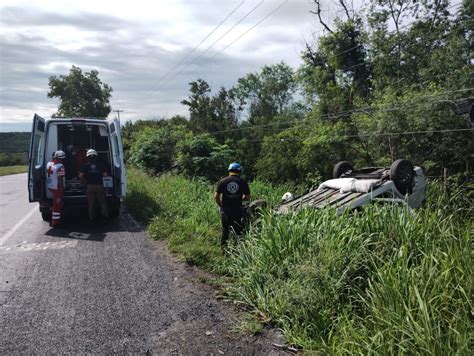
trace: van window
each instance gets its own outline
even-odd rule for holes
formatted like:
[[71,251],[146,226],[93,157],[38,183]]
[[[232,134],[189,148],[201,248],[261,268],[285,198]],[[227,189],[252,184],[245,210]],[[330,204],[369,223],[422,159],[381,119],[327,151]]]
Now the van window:
[[112,164],[112,153],[109,144],[109,139],[107,130],[105,125],[99,124],[90,124],[85,122],[81,124],[68,123],[58,124],[57,139],[57,148],[65,151],[66,155],[65,163],[66,173],[66,180],[70,180],[77,177],[81,168],[87,163],[86,153],[88,149],[93,149],[97,151],[99,159],[106,163],[109,168]]
[[43,154],[42,143],[43,139],[42,135],[40,135],[36,134],[35,137],[34,141],[36,144],[34,147],[33,155],[32,159],[35,163],[35,165],[37,168],[42,165],[43,158]]
[[37,129],[39,131],[44,132],[45,128],[45,124],[44,121],[40,120],[38,120]]
[[113,158],[114,164],[116,167],[120,167],[121,166],[119,148],[118,137],[117,135],[113,135],[113,146],[112,144],[113,150]]

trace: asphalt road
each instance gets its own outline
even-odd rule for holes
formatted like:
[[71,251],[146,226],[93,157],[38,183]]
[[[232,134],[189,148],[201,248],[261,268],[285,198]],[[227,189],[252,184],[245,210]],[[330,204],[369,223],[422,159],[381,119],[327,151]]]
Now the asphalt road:
[[27,191],[27,173],[19,174],[4,176],[0,176],[0,238],[6,234],[17,222],[21,220],[32,211],[36,204],[31,204],[28,202]]
[[230,330],[235,323],[236,311],[213,297],[213,288],[197,281],[197,271],[176,261],[166,250],[164,244],[149,241],[141,226],[124,210],[117,220],[104,225],[89,225],[82,216],[70,216],[67,228],[59,230],[51,229],[41,218],[36,205],[27,203],[26,174],[0,177],[1,226],[0,237],[0,354],[126,353],[177,354],[261,354],[275,353],[270,344],[276,340],[274,334],[260,337],[243,337]]

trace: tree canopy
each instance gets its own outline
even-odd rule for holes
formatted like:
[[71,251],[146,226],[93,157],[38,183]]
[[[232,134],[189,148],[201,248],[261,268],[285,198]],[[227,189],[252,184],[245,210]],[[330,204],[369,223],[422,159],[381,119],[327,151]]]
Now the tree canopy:
[[[209,151],[225,152],[225,156],[244,164],[246,174],[274,182],[291,182],[312,184],[321,177],[328,177],[335,163],[342,160],[350,160],[355,167],[388,165],[400,157],[424,167],[428,175],[439,176],[447,168],[451,174],[472,174],[474,163],[474,143],[472,127],[468,115],[459,115],[456,109],[459,102],[474,103],[472,48],[474,4],[467,0],[457,5],[445,0],[370,0],[364,10],[354,11],[346,0],[339,0],[340,16],[333,21],[323,18],[322,0],[314,0],[314,20],[325,28],[324,33],[306,44],[301,54],[302,63],[297,69],[283,63],[265,65],[258,71],[237,78],[232,88],[220,87],[216,93],[203,78],[191,82],[189,97],[181,103],[189,108],[189,119],[178,122],[191,130],[193,138],[186,137],[188,143],[175,150],[175,160],[186,174],[204,176],[205,172],[192,168],[191,162],[206,162],[201,167],[218,168]],[[207,147],[206,155],[196,153],[200,147]]]
[[50,89],[47,95],[50,98],[59,98],[60,102],[58,110],[54,115],[56,117],[85,117],[106,118],[111,111],[111,107],[109,103],[113,89],[107,84],[102,82],[98,76],[98,71],[94,70],[83,73],[80,67],[72,66],[68,75],[63,75],[57,76],[53,75],[49,77],[49,85]]

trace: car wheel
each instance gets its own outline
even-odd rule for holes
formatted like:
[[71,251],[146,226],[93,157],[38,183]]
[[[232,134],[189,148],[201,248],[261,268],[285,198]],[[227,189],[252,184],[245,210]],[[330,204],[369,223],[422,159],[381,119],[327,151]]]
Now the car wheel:
[[407,194],[411,194],[413,191],[413,186],[415,175],[414,168],[410,161],[403,159],[399,159],[392,163],[390,170],[390,178],[394,183],[399,192],[404,195]]
[[353,166],[350,162],[344,161],[343,161],[336,163],[336,164],[333,169],[332,176],[334,179],[339,178],[345,173],[349,171],[353,171],[354,170]]

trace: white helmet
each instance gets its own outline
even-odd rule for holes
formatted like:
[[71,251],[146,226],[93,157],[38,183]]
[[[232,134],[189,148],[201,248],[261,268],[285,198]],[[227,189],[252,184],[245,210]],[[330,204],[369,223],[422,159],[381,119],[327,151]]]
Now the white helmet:
[[96,151],[96,150],[93,149],[89,149],[86,154],[86,157],[97,156],[98,156],[98,155]]
[[66,156],[64,151],[60,150],[59,150],[55,152],[54,151],[53,158],[54,159],[64,159]]

